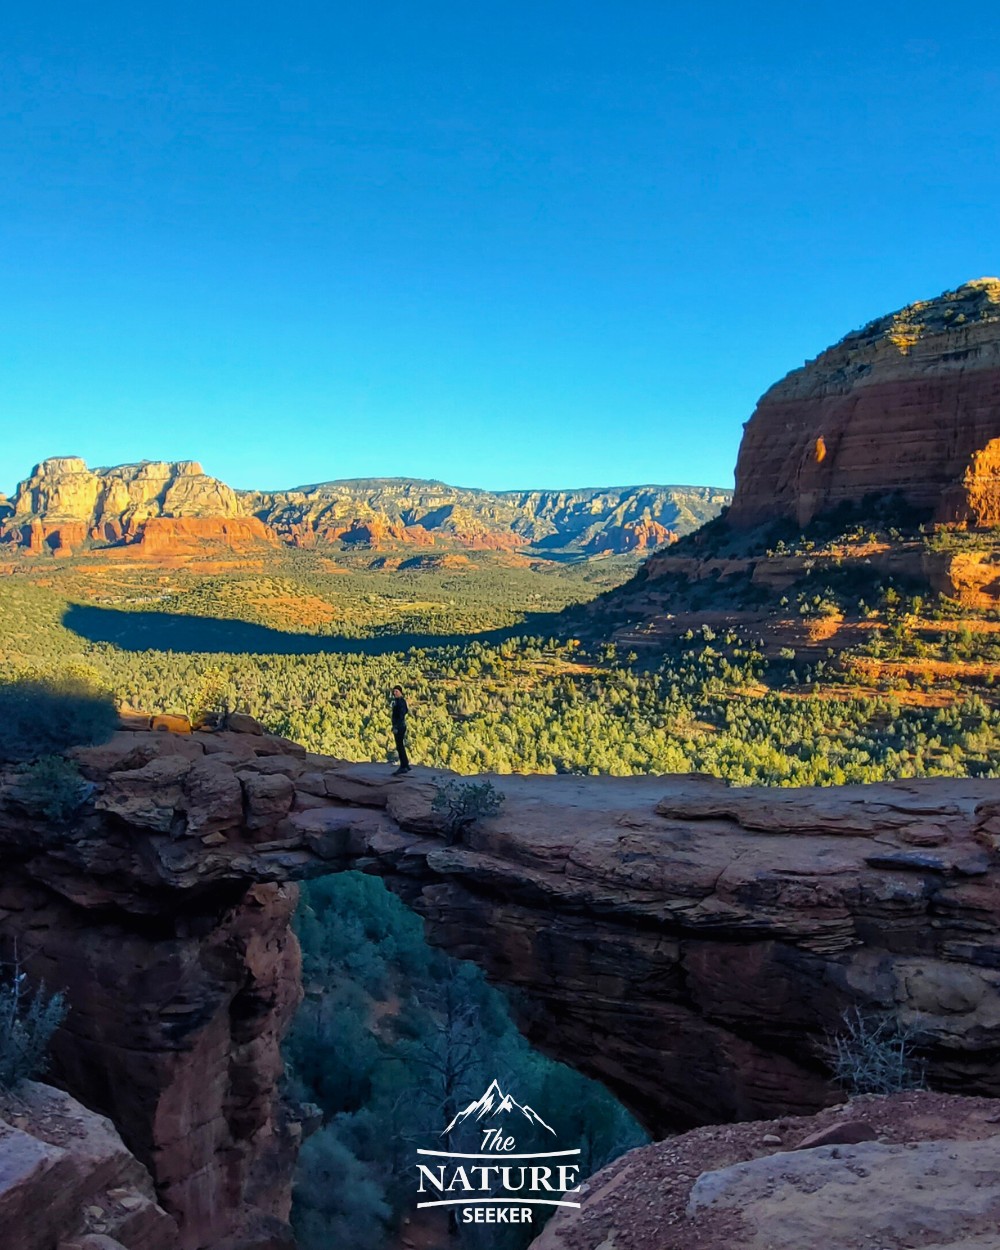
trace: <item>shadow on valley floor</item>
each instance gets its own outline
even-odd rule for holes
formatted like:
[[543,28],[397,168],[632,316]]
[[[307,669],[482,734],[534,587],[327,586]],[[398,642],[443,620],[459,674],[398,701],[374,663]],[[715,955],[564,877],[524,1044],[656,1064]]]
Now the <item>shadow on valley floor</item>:
[[[112,694],[96,686],[84,674],[63,673],[0,681],[0,762],[24,762],[58,754],[75,745],[106,741],[119,725],[119,716]],[[59,776],[50,770],[36,778],[44,815],[51,800],[58,806]]]
[[352,653],[378,655],[413,649],[460,645],[473,640],[493,645],[517,634],[540,633],[548,637],[560,632],[556,616],[536,613],[517,626],[469,634],[444,635],[403,633],[356,638],[288,632],[237,620],[159,612],[131,611],[70,604],[61,619],[65,627],[91,642],[112,644],[127,651],[159,650],[186,653],[211,652],[234,654],[297,654]]

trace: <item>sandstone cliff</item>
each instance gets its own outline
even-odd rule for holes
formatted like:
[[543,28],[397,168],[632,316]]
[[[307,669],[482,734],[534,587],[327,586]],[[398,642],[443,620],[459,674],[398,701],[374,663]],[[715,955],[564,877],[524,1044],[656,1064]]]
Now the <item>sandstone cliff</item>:
[[[878,605],[886,590],[922,597],[942,595],[966,609],[993,610],[1000,601],[1000,547],[994,527],[1000,526],[1000,279],[983,278],[869,323],[779,382],[764,395],[746,426],[739,451],[733,503],[718,519],[649,555],[632,581],[583,607],[574,626],[582,633],[601,631],[628,645],[655,645],[707,623],[761,637],[772,654],[789,647],[817,658],[865,643],[863,605]],[[820,599],[833,600],[841,628],[803,630],[802,613]]]
[[198,462],[147,462],[91,471],[78,457],[49,458],[36,466],[29,477],[20,483],[10,501],[13,521],[40,519],[50,522],[73,521],[96,525],[117,521],[125,532],[152,516],[236,516],[242,513],[234,491],[225,484],[205,474]]
[[297,547],[371,547],[443,544],[466,549],[569,548],[588,554],[641,551],[672,540],[717,514],[730,498],[730,492],[700,487],[653,486],[558,492],[488,492],[406,479],[380,479],[334,482],[275,492],[238,492],[206,474],[196,462],[147,462],[91,471],[79,457],[60,457],[41,462],[7,502],[0,498],[0,540],[29,554],[69,555],[85,546],[140,545],[144,555],[183,554],[195,544],[214,543],[239,549],[281,542]]
[[727,520],[734,527],[747,527],[778,518],[789,518],[802,525],[839,504],[892,494],[929,519],[980,526],[1000,524],[1000,279],[983,278],[869,323],[772,387],[761,399],[745,430],[736,469],[736,490]]
[[151,1170],[162,1206],[179,1222],[183,1250],[277,1247],[286,1244],[290,1178],[301,1126],[278,1094],[280,1040],[299,996],[297,949],[289,928],[297,879],[354,867],[377,873],[425,918],[431,940],[520,990],[521,1026],[540,1047],[607,1083],[656,1133],[718,1120],[813,1111],[834,1100],[818,1043],[853,1003],[921,1025],[933,1083],[950,1090],[1000,1094],[997,941],[1000,787],[992,781],[932,781],[817,791],[734,789],[705,778],[500,777],[506,807],[461,845],[444,844],[426,769],[401,782],[374,765],[345,765],[261,733],[122,733],[109,744],[76,752],[95,793],[73,824],[55,827],[24,810],[10,785],[0,793],[0,936],[17,943],[30,974],[67,991],[72,1010],[55,1043],[53,1077],[87,1105],[110,1116],[130,1150]]
[[169,534],[182,546],[193,538],[233,545],[233,536],[243,543],[274,540],[257,520],[245,516],[233,489],[204,473],[198,462],[147,462],[91,471],[79,457],[59,457],[42,461],[22,483],[0,513],[0,537],[35,554],[49,550],[58,555],[67,555],[87,544],[143,543],[150,550],[164,550]]
[[244,495],[246,506],[288,541],[306,546],[354,539],[360,527],[360,541],[426,542],[444,538],[471,548],[573,547],[585,552],[644,550],[691,531],[727,504],[730,492],[701,487],[651,486],[573,491],[493,492],[456,488],[435,482],[383,479],[326,483],[290,491]]

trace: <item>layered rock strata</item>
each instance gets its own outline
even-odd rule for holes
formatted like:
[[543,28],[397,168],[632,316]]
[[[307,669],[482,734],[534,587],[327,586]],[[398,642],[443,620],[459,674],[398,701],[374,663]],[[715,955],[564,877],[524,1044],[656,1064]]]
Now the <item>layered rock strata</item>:
[[727,521],[742,529],[784,517],[802,525],[838,505],[893,495],[925,519],[988,528],[1000,524],[1000,279],[985,277],[867,324],[776,384],[763,396],[745,429],[736,469],[736,490]]
[[569,491],[491,492],[407,479],[370,479],[323,483],[285,491],[235,491],[193,462],[148,462],[92,471],[77,457],[57,457],[39,463],[8,500],[0,498],[0,539],[28,554],[67,555],[84,548],[140,545],[144,555],[176,554],[196,543],[212,542],[239,549],[264,543],[304,548],[450,545],[465,549],[508,551],[531,546],[569,547],[591,554],[643,551],[674,539],[720,512],[731,492],[702,487],[646,486]]

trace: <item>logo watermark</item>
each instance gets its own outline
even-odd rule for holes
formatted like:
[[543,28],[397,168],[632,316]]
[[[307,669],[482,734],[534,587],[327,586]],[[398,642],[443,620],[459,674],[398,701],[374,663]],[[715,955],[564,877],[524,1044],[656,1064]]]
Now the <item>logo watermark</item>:
[[517,1136],[528,1130],[534,1140],[547,1133],[556,1139],[556,1131],[529,1105],[519,1103],[494,1080],[481,1096],[455,1115],[439,1136],[450,1140],[453,1134],[464,1128],[467,1137],[475,1130],[480,1138],[477,1152],[418,1148],[417,1175],[418,1208],[456,1208],[456,1217],[460,1223],[533,1223],[537,1208],[579,1207],[580,1149],[547,1149],[519,1150]]

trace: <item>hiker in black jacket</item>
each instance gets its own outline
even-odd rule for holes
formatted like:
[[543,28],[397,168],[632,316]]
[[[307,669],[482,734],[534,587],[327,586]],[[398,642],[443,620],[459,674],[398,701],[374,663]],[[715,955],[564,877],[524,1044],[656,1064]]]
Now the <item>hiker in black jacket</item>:
[[392,729],[395,745],[399,758],[399,766],[395,771],[394,775],[406,774],[411,770],[405,744],[406,730],[406,718],[408,711],[408,706],[404,697],[402,688],[397,685],[392,688]]

